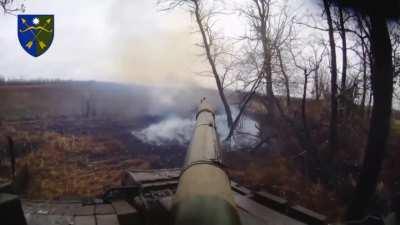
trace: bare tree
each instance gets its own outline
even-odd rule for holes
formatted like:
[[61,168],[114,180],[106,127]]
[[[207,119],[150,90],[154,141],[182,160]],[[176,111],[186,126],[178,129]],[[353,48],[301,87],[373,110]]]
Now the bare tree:
[[283,58],[282,54],[282,50],[278,48],[276,51],[277,51],[277,55],[282,76],[283,76],[283,81],[285,89],[286,95],[286,102],[287,108],[290,108],[291,104],[290,84],[290,80],[289,76],[286,71],[287,71],[285,67]]
[[[261,77],[265,83],[266,103],[269,114],[273,116],[275,109],[272,98],[274,96],[272,80],[272,52],[273,46],[271,42],[272,39],[269,32],[270,28],[269,26],[270,12],[270,8],[271,0],[251,0],[246,8],[238,10],[242,13],[248,18],[251,31],[249,35],[243,38],[249,40],[254,40],[256,46],[261,46],[261,52],[258,48],[254,48],[254,51],[260,52],[261,66],[256,65],[259,69],[257,77]],[[257,59],[254,63],[258,63]]]
[[328,27],[329,40],[330,50],[330,55],[331,63],[330,61],[331,79],[331,99],[330,97],[331,105],[330,130],[330,136],[329,140],[330,148],[330,155],[336,150],[337,144],[337,133],[338,121],[337,117],[338,113],[337,104],[337,71],[336,50],[333,22],[331,12],[331,4],[330,0],[323,0],[324,10],[326,14],[327,21]]
[[347,76],[347,69],[348,65],[347,58],[347,44],[346,29],[345,24],[349,17],[346,17],[344,9],[339,5],[337,8],[338,20],[337,25],[339,33],[341,38],[342,44],[341,48],[342,54],[342,63],[341,88],[340,86],[341,92],[345,92],[346,88]]
[[358,38],[357,49],[355,49],[355,53],[357,54],[361,61],[362,65],[362,86],[361,103],[360,101],[361,109],[361,113],[364,117],[365,113],[365,110],[367,98],[367,95],[370,89],[369,84],[369,80],[370,76],[369,75],[370,71],[367,69],[371,67],[371,53],[369,47],[369,33],[366,27],[365,22],[367,22],[365,17],[359,14],[355,15],[357,27],[353,30],[358,30],[358,33],[354,32]]
[[[308,136],[310,136],[307,125],[306,112],[307,91],[308,89],[309,76],[316,71],[320,69],[321,64],[323,60],[325,50],[324,48],[322,52],[318,53],[318,50],[313,46],[312,50],[313,54],[312,56],[306,58],[299,53],[294,53],[292,49],[290,52],[292,56],[294,64],[297,68],[303,72],[304,79],[303,88],[302,100],[301,107],[301,111],[303,126],[305,131]],[[300,58],[301,63],[298,62],[298,58]]]
[[13,14],[19,11],[25,12],[25,8],[24,4],[22,4],[18,7],[14,7],[14,4],[13,4],[15,0],[0,0],[0,6],[5,14]]
[[218,56],[221,54],[215,46],[215,34],[212,29],[212,17],[217,13],[211,10],[207,10],[204,5],[204,1],[200,0],[167,0],[165,1],[159,1],[158,4],[161,5],[162,4],[167,6],[162,10],[170,10],[174,9],[178,7],[185,7],[194,17],[198,27],[200,33],[202,38],[202,42],[201,47],[203,47],[205,51],[206,56],[216,83],[219,95],[225,109],[228,126],[232,127],[233,123],[232,112],[227,100],[224,89],[222,81],[222,77],[217,69],[216,61]]
[[201,36],[201,44],[198,45],[203,48],[213,76],[215,80],[218,92],[226,113],[226,118],[230,131],[226,139],[229,140],[232,136],[248,104],[255,93],[260,83],[258,80],[253,81],[249,88],[245,90],[245,94],[239,104],[239,114],[234,118],[231,107],[228,102],[228,99],[225,90],[229,85],[224,84],[227,80],[228,75],[232,70],[231,66],[224,65],[224,66],[218,65],[219,60],[224,58],[226,56],[226,52],[221,43],[217,43],[218,39],[217,34],[214,30],[215,21],[214,17],[220,13],[216,9],[211,7],[207,8],[206,5],[206,1],[202,0],[159,0],[158,3],[165,10],[172,10],[178,7],[183,7],[193,16],[196,22],[198,30]]
[[314,82],[314,86],[312,92],[314,95],[316,101],[322,100],[321,99],[322,96],[326,85],[324,84],[326,83],[324,79],[325,78],[324,73],[325,75],[325,69],[323,64],[322,63],[318,69],[314,71],[313,82]]
[[[246,17],[250,26],[249,34],[248,34],[242,38],[247,41],[254,47],[250,50],[257,52],[261,60],[252,61],[258,69],[258,74],[263,80],[265,87],[265,100],[264,102],[270,116],[274,116],[276,113],[276,101],[274,93],[274,71],[278,71],[282,74],[286,91],[287,101],[290,105],[290,100],[289,77],[285,69],[282,54],[282,49],[285,43],[289,42],[293,37],[293,17],[290,17],[287,12],[287,8],[285,5],[279,8],[279,13],[274,15],[271,0],[250,0],[246,6],[239,9],[240,13]],[[278,69],[274,69],[274,62],[278,62]]]
[[[331,77],[330,82],[330,109],[331,113],[330,118],[330,131],[329,142],[330,154],[331,156],[337,147],[337,141],[338,137],[337,133],[338,127],[338,104],[337,93],[338,89],[337,82],[338,73],[337,68],[337,63],[336,48],[335,37],[334,33],[336,30],[334,26],[334,22],[333,17],[331,12],[332,4],[332,0],[322,0],[323,4],[324,14],[326,15],[327,29],[314,26],[311,26],[307,24],[299,23],[311,28],[323,31],[328,32],[329,43],[330,55],[330,73]],[[343,19],[341,28],[345,29],[344,26],[344,17]],[[345,40],[345,33],[344,31],[341,36],[344,37],[342,40]],[[347,61],[347,56],[344,56],[343,61]],[[347,67],[344,67],[344,71],[346,71]]]
[[372,63],[371,83],[373,92],[374,103],[372,107],[372,112],[370,120],[370,126],[368,136],[368,140],[363,163],[363,167],[356,188],[354,198],[347,212],[347,219],[354,220],[360,220],[365,216],[369,203],[375,191],[386,152],[390,126],[392,106],[393,84],[393,77],[392,50],[386,18],[383,13],[372,12],[369,17],[371,22],[370,40],[371,42],[371,50],[373,58]]

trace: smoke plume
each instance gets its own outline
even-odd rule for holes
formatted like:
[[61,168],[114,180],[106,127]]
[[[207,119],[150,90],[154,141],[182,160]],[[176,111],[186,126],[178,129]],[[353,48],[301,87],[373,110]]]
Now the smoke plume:
[[[187,145],[190,141],[192,137],[195,125],[195,118],[186,118],[174,115],[173,116],[169,116],[157,123],[151,124],[143,129],[131,132],[132,134],[145,143],[158,146],[172,144]],[[253,145],[259,140],[257,139],[258,131],[256,127],[257,122],[248,117],[242,117],[235,136],[232,141],[232,146],[235,148],[239,148]],[[217,132],[218,132],[221,142],[229,134],[229,129],[226,122],[226,118],[225,114],[217,114],[216,119]],[[234,115],[238,113],[238,108],[233,108]]]

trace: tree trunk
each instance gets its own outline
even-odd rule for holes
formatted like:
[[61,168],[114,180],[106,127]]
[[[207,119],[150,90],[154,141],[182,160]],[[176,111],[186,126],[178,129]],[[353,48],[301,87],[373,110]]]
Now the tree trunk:
[[257,4],[259,20],[260,21],[259,36],[263,49],[263,61],[262,72],[265,77],[266,84],[265,88],[266,94],[266,102],[268,110],[268,114],[273,117],[276,113],[274,99],[273,87],[272,74],[272,48],[267,36],[267,15],[265,10],[266,8],[265,4],[268,4],[262,0],[260,5]]
[[333,30],[333,24],[330,9],[330,5],[328,0],[323,0],[324,6],[327,17],[327,21],[329,30],[329,40],[331,55],[331,107],[330,130],[329,147],[330,145],[330,155],[336,150],[337,142],[337,122],[338,124],[337,117],[337,80],[337,66],[336,57],[335,42]]
[[222,83],[219,76],[215,63],[215,62],[211,54],[211,52],[210,45],[205,32],[199,10],[200,10],[199,5],[197,1],[193,1],[195,5],[195,16],[202,38],[202,39],[206,53],[207,58],[211,67],[216,83],[219,95],[223,104],[225,110],[228,126],[228,127],[232,127],[233,125],[233,119],[231,110],[224,92]]
[[341,85],[341,89],[342,93],[345,93],[346,89],[347,71],[347,42],[346,37],[345,24],[343,16],[343,8],[339,7],[339,14],[340,30],[340,34],[342,41],[342,70]]
[[388,29],[385,18],[379,15],[371,15],[371,50],[373,57],[373,69],[371,82],[374,100],[374,104],[372,107],[372,112],[368,137],[368,141],[364,158],[363,167],[357,184],[354,198],[347,212],[347,219],[352,220],[358,220],[362,218],[366,215],[369,203],[375,191],[379,176],[387,149],[387,142],[389,134],[392,104],[393,84],[393,74],[391,46]]
[[301,108],[302,108],[302,118],[303,126],[305,130],[306,133],[307,131],[306,114],[306,102],[307,92],[308,76],[307,71],[308,70],[304,69],[304,79],[303,92]]
[[280,49],[277,49],[277,53],[279,61],[279,63],[284,80],[285,89],[286,93],[286,97],[287,107],[289,109],[291,104],[290,89],[289,77],[288,76],[284,67],[283,61]]
[[314,80],[315,96],[315,100],[318,101],[320,100],[321,94],[320,88],[320,84],[319,69],[316,69],[314,72]]
[[361,104],[361,114],[364,118],[365,117],[366,103],[368,88],[367,86],[368,82],[367,69],[368,59],[369,53],[367,52],[368,50],[367,44],[365,42],[365,38],[363,37],[364,33],[362,18],[360,15],[357,15],[357,21],[359,28],[361,36],[360,38],[361,44],[362,56],[363,84],[362,83],[363,88]]
[[304,154],[305,168],[305,175],[306,179],[310,179],[311,177],[310,172],[312,171],[316,171],[320,166],[319,167],[318,151],[316,148],[311,136],[310,131],[308,128],[307,119],[306,108],[307,94],[308,78],[309,74],[305,68],[304,70],[304,80],[303,91],[301,107],[302,113],[302,121],[304,137],[303,137],[306,148],[306,153]]
[[363,88],[361,104],[361,109],[362,115],[364,118],[365,112],[365,106],[367,90],[367,84],[368,80],[367,75],[367,59],[366,52],[364,44],[362,44],[363,63]]
[[245,111],[248,104],[256,92],[257,89],[259,84],[259,81],[256,81],[248,94],[242,103],[239,109],[239,112],[232,124],[232,125],[229,130],[229,132],[226,138],[225,137],[225,141],[227,141],[233,136],[234,132],[240,121],[240,119],[242,115]]
[[370,118],[371,116],[371,110],[373,102],[372,103],[373,99],[372,96],[373,96],[372,92],[370,93],[369,94],[369,98],[367,110],[367,118]]
[[272,71],[272,67],[271,63],[272,57],[271,49],[269,46],[268,42],[265,36],[265,40],[263,41],[264,49],[264,53],[265,57],[264,64],[263,68],[266,80],[266,98],[268,106],[268,111],[269,115],[273,117],[276,113],[275,112],[274,95],[273,90]]

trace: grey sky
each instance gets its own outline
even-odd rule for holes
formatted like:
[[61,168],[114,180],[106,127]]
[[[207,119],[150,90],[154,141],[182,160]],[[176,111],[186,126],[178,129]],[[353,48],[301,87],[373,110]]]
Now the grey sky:
[[[16,17],[8,15],[0,15],[0,48],[1,52],[0,69],[0,74],[8,77],[21,78],[50,78],[119,81],[126,81],[139,83],[176,84],[198,83],[205,84],[213,84],[213,80],[193,75],[197,72],[202,71],[208,68],[203,57],[198,57],[202,50],[193,45],[197,42],[198,34],[193,34],[194,24],[188,13],[178,10],[166,13],[158,11],[155,0],[104,0],[100,1],[92,0],[79,1],[61,0],[54,1],[46,0],[24,0],[27,9],[26,14],[55,14],[55,36],[51,48],[42,56],[35,58],[24,52],[17,39],[17,22]],[[237,15],[229,15],[219,20],[219,28],[227,35],[239,35],[245,29]],[[237,3],[243,3],[243,0],[236,0]]]
[[192,29],[188,15],[178,11],[173,13],[160,13],[157,9],[154,1],[105,0],[101,1],[89,0],[79,2],[64,0],[51,1],[47,0],[37,0],[33,1],[25,1],[28,14],[55,14],[55,37],[51,48],[43,55],[35,59],[23,51],[17,37],[17,22],[16,17],[8,15],[0,15],[0,48],[2,53],[0,63],[0,74],[10,77],[35,78],[93,79],[99,80],[150,82],[156,81],[161,82],[168,81],[191,82],[195,77],[186,75],[201,67],[201,60],[197,57],[199,49],[193,46],[195,35],[190,34]]

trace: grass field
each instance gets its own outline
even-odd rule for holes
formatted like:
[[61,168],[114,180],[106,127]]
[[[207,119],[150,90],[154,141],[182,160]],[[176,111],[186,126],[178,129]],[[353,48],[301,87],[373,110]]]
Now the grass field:
[[[176,166],[180,164],[180,160],[172,160],[171,155],[175,159],[183,158],[183,152],[179,154],[180,149],[165,151],[155,151],[149,146],[141,144],[131,135],[131,131],[147,123],[145,115],[151,111],[146,103],[150,90],[139,86],[130,87],[122,85],[109,83],[78,82],[48,84],[0,85],[0,160],[0,180],[10,178],[10,166],[6,152],[7,143],[4,137],[9,136],[14,140],[14,151],[17,156],[17,171],[27,165],[30,180],[23,195],[28,198],[41,199],[56,199],[71,196],[80,197],[101,195],[107,187],[120,185],[121,173],[127,169],[145,169]],[[88,113],[87,105],[90,104],[90,112]],[[174,153],[168,156],[167,152]]]

